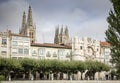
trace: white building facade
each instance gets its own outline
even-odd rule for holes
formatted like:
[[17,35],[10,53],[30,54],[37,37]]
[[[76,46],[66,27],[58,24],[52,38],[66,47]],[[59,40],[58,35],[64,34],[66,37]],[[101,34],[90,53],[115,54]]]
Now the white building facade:
[[10,56],[10,36],[8,31],[6,32],[0,32],[0,57],[9,58]]
[[95,60],[99,61],[104,62],[104,58],[105,57],[101,56],[100,52],[101,52],[100,48],[101,50],[100,42],[96,40],[86,37],[84,38],[80,38],[76,36],[76,38],[75,36],[72,40],[72,60],[78,60],[82,61],[89,60]]
[[110,44],[106,42],[100,42],[101,48],[101,55],[104,56],[104,63],[112,67],[112,64],[110,63],[111,55]]
[[25,58],[30,58],[30,38],[29,37],[16,34],[11,33],[11,37],[10,35],[11,42],[10,40],[11,44],[11,54],[10,52],[11,58],[18,58],[16,59]]
[[71,59],[71,46],[67,46],[55,44],[46,43],[42,44],[38,43],[33,43],[31,46],[31,54],[32,58],[43,60],[41,59],[48,59],[52,60],[50,59],[57,60],[66,60],[70,61]]

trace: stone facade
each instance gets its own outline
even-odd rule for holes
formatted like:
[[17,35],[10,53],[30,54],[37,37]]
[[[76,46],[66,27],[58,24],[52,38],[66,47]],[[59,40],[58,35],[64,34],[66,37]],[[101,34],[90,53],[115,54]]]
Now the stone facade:
[[75,60],[79,60],[83,61],[88,60],[92,60],[103,61],[101,62],[105,61],[101,59],[105,59],[101,57],[103,56],[100,55],[100,50],[101,46],[100,48],[100,42],[96,40],[89,38],[85,37],[87,38],[81,38],[80,40],[80,38],[76,36],[76,38],[75,36],[72,40],[72,59]]

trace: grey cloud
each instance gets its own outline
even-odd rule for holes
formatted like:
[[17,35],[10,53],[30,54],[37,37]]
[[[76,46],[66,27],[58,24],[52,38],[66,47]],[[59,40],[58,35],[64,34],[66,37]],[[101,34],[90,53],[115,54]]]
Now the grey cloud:
[[1,3],[0,4],[0,21],[2,26],[0,26],[0,30],[2,30],[2,31],[8,28],[8,29],[12,29],[12,31],[16,32],[17,31],[18,33],[19,27],[21,27],[22,16],[24,9],[26,12],[26,8],[28,8],[28,3],[23,0],[17,0],[19,1],[15,0],[8,0],[8,1]]
[[29,4],[32,6],[33,12],[33,19],[36,25],[37,29],[37,38],[39,42],[44,42],[42,41],[49,42],[53,42],[54,34],[54,30],[56,25],[60,24],[61,25],[67,25],[71,28],[69,28],[71,36],[75,35],[77,32],[80,37],[85,36],[90,36],[99,39],[103,40],[105,35],[104,36],[104,32],[107,27],[106,17],[107,17],[109,9],[112,7],[109,1],[110,0],[7,0],[9,1],[1,2],[0,5],[0,31],[2,31],[6,29],[6,26],[11,27],[10,29],[15,32],[19,30],[19,27],[21,27],[22,15],[24,9],[27,13]]

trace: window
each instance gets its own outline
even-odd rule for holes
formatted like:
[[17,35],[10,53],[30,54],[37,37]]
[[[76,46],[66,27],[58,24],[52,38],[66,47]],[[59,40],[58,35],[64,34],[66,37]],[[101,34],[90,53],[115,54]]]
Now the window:
[[51,55],[49,51],[48,51],[46,55],[46,57],[50,57]]
[[57,55],[55,51],[53,54],[53,57],[57,57]]
[[1,51],[1,54],[4,55],[8,52],[5,51]]
[[45,51],[45,49],[44,48],[40,48],[39,51],[39,55],[44,55]]
[[63,56],[64,54],[64,50],[59,50],[59,56]]
[[17,41],[13,41],[12,44],[13,46],[17,46]]
[[82,46],[80,46],[81,51],[82,50]]
[[24,54],[29,54],[29,49],[24,49]]
[[7,44],[7,39],[2,39],[2,44]]
[[36,50],[32,50],[32,56],[36,56],[37,55],[37,51]]
[[21,54],[23,54],[23,49],[19,48],[21,49],[18,49],[18,53]]
[[66,58],[70,58],[70,54],[68,52],[66,55]]

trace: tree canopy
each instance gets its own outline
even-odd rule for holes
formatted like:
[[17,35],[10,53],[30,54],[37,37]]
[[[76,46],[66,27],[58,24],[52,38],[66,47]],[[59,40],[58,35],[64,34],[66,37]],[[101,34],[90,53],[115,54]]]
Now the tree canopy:
[[108,28],[105,33],[106,35],[106,41],[110,43],[111,47],[111,58],[112,56],[111,62],[116,65],[115,66],[119,72],[120,68],[120,0],[110,0],[113,6],[114,7],[110,10],[109,15],[107,18],[107,21],[109,25],[108,24]]
[[36,72],[51,73],[49,72],[56,73],[60,72],[62,73],[66,73],[70,74],[77,73],[77,71],[80,71],[82,73],[86,70],[90,71],[93,75],[95,72],[104,71],[108,71],[109,69],[109,67],[103,63],[94,61],[88,61],[84,62],[80,61],[67,61],[51,60],[43,60],[27,59],[19,59],[21,60],[17,59],[19,60],[14,59],[0,58],[0,75],[8,76],[8,74],[10,75],[12,73],[16,73],[21,74],[19,73],[26,74],[28,73],[30,78],[30,75],[34,75]]

